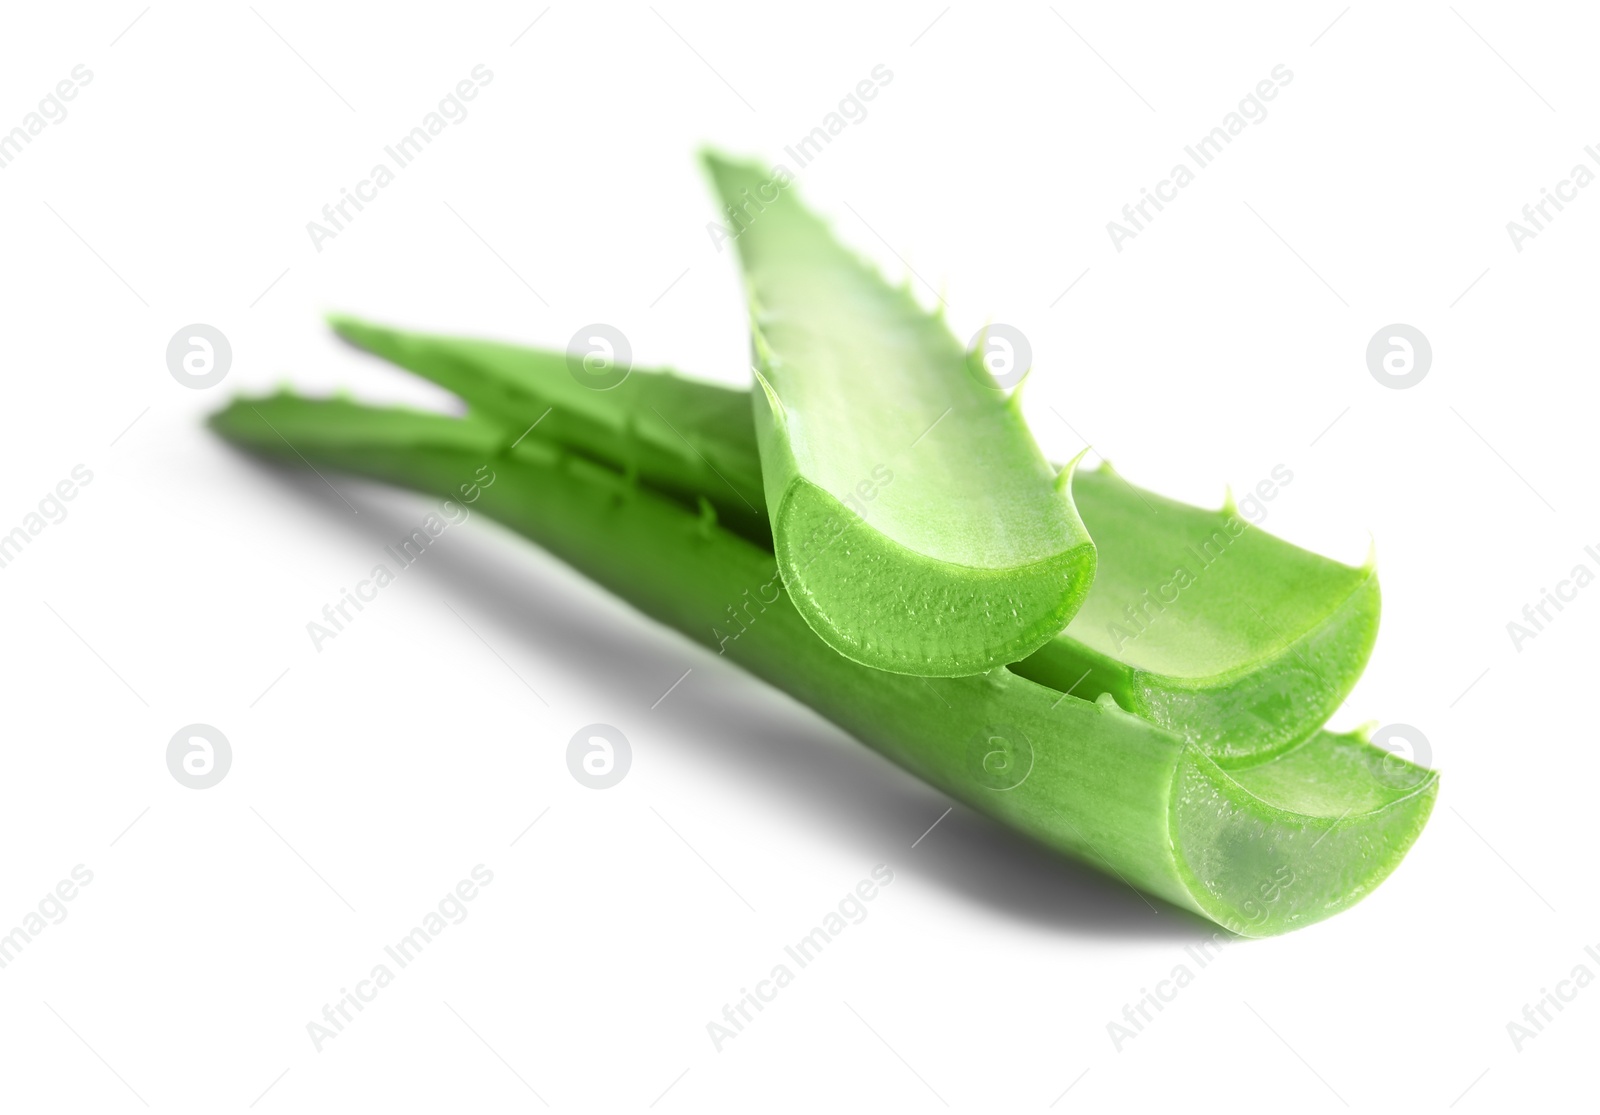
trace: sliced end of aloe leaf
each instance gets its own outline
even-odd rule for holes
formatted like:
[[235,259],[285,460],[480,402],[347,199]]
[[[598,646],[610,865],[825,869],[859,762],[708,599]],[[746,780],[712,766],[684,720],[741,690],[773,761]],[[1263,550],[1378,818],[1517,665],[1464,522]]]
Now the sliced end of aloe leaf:
[[1082,643],[1123,660],[1133,669],[1179,679],[1204,679],[1255,663],[1330,620],[1371,577],[1371,570],[1346,565],[1299,548],[1270,535],[1235,511],[1197,508],[1135,487],[1114,471],[1104,468],[1078,473],[1073,483],[1073,497],[1091,533],[1104,539],[1101,573],[1070,633]]
[[736,242],[752,308],[753,344],[761,388],[753,397],[763,480],[784,582],[819,635],[840,653],[876,669],[926,675],[977,673],[1023,656],[1056,635],[1082,599],[1093,564],[1090,536],[1007,396],[973,376],[969,355],[942,321],[836,241],[823,222],[800,206],[792,185],[745,164],[708,156],[705,163],[738,231]]
[[1107,467],[1077,474],[1072,489],[1085,522],[1100,547],[1099,571],[1082,607],[1059,638],[1013,670],[1086,697],[1109,691],[1122,706],[1172,730],[1220,762],[1259,758],[1297,745],[1332,714],[1357,681],[1375,643],[1381,600],[1376,574],[1369,564],[1355,568],[1300,549],[1247,522],[1234,510],[1205,511],[1137,488]]
[[[909,549],[875,528],[829,493],[802,479],[791,486],[774,519],[776,554],[792,599],[807,622],[829,645],[853,660],[893,672],[956,677],[1002,666],[1032,652],[1060,631],[1078,608],[1094,574],[1095,550],[1086,542],[1040,561],[1014,567],[981,569],[947,563]],[[869,623],[840,624],[836,616],[872,616]]]
[[1422,831],[1437,796],[1438,774],[1402,760],[1358,735],[1337,735],[1323,731],[1292,750],[1254,766],[1226,771],[1193,748],[1186,753],[1175,776],[1170,822],[1174,854],[1194,900],[1208,917],[1240,935],[1259,937],[1285,932],[1334,915],[1363,898],[1394,870]]
[[1299,743],[1312,725],[1324,723],[1338,708],[1359,678],[1374,645],[1381,597],[1375,573],[1361,579],[1347,598],[1315,625],[1291,637],[1280,631],[1280,641],[1254,661],[1238,665],[1230,671],[1199,679],[1181,678],[1137,670],[1127,678],[1132,701],[1143,715],[1190,738],[1221,763],[1263,757]]

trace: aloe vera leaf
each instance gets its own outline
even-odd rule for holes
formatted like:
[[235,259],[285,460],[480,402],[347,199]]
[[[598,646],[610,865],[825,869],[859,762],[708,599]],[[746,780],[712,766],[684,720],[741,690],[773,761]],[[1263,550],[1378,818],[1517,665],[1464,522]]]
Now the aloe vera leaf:
[[1177,732],[1220,761],[1257,759],[1301,742],[1309,728],[1327,721],[1358,680],[1376,640],[1380,608],[1377,574],[1371,563],[1355,568],[1300,549],[1251,526],[1233,506],[1204,510],[1137,489],[1107,466],[1075,476],[1073,494],[1100,550],[1099,574],[1082,608],[1060,637],[1012,669],[1047,684],[1069,687],[1088,673],[1091,692],[1110,692],[1123,707]]
[[753,343],[762,389],[753,393],[761,465],[779,568],[801,614],[828,644],[855,661],[887,670],[931,677],[978,673],[1026,656],[1057,634],[1076,611],[1093,577],[1094,549],[1064,486],[1036,446],[1021,416],[1003,395],[975,377],[967,354],[941,321],[835,241],[825,225],[758,169],[708,155],[705,161],[718,193],[741,227],[737,243],[751,309]]
[[[237,401],[211,417],[212,428],[234,443],[293,465],[338,469],[448,497],[488,459],[497,476],[475,505],[553,552],[648,615],[729,657],[807,704],[918,777],[1026,835],[1244,936],[1268,936],[1312,923],[1347,908],[1390,875],[1420,833],[1437,795],[1437,774],[1400,760],[1358,736],[1318,732],[1303,744],[1244,770],[1227,771],[1177,735],[1104,700],[1086,701],[1005,670],[958,678],[919,678],[868,668],[838,655],[811,631],[782,591],[774,556],[643,483],[533,434],[507,454],[503,432],[486,423],[284,395]],[[725,632],[729,608],[769,585],[779,591],[733,638]]]
[[693,498],[703,491],[717,503],[725,526],[757,540],[769,536],[748,392],[682,378],[667,370],[629,375],[614,387],[599,391],[573,374],[569,355],[483,340],[439,337],[397,330],[334,314],[328,322],[347,342],[434,382],[462,398],[474,410],[505,423],[515,437],[531,429],[580,453],[596,451],[607,464],[648,474],[657,488]]
[[[1142,490],[1105,466],[1073,474],[1075,506],[1098,547],[1098,572],[1082,607],[1062,633],[1010,669],[1045,684],[1091,698],[1109,691],[1122,707],[1170,728],[1223,762],[1260,757],[1300,742],[1331,715],[1359,679],[1375,640],[1381,602],[1374,568],[1353,567],[1310,553],[1245,523],[1233,508],[1201,509]],[[679,457],[645,458],[633,445],[622,395],[586,391],[574,401],[592,421],[556,422],[557,410],[536,428],[539,435],[620,470],[634,468],[644,481],[682,497],[704,497],[729,527],[768,547],[771,535],[751,527],[747,508],[730,490],[747,492],[765,517],[754,424],[744,393],[662,372],[634,370],[627,382],[649,397],[658,378],[674,391],[673,426],[719,464],[720,478],[684,468]],[[483,417],[502,419],[511,435],[565,400],[569,377],[557,354],[369,327],[339,326],[351,339],[457,392]]]

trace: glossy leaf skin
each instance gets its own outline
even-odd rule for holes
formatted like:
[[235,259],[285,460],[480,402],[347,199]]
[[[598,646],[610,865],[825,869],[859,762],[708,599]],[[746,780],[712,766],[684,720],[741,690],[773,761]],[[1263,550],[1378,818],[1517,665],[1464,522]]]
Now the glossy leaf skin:
[[1249,524],[1235,508],[1201,509],[1136,488],[1108,467],[1077,474],[1073,493],[1101,551],[1100,573],[1082,608],[1061,636],[1015,669],[1033,679],[1067,688],[1089,670],[1095,692],[1109,692],[1124,707],[1175,731],[1224,764],[1257,759],[1298,744],[1337,709],[1358,680],[1375,643],[1381,604],[1375,568],[1353,567],[1301,550]]
[[[1140,489],[1104,466],[1072,474],[1074,502],[1099,551],[1098,571],[1081,607],[1064,631],[1010,668],[1024,676],[1088,699],[1109,692],[1122,707],[1164,725],[1226,765],[1283,750],[1302,741],[1338,708],[1363,671],[1376,637],[1381,600],[1373,567],[1352,567],[1299,549],[1246,522],[1236,509],[1201,509]],[[462,395],[479,417],[503,422],[509,440],[542,415],[536,434],[682,498],[704,497],[725,524],[752,541],[770,547],[755,430],[747,393],[662,372],[635,369],[624,386],[644,398],[673,400],[661,408],[677,431],[657,430],[673,439],[689,438],[717,468],[714,476],[693,455],[657,451],[635,444],[651,435],[628,421],[639,408],[616,391],[571,393],[563,356],[527,349],[341,323],[344,335]],[[561,418],[573,406],[584,420]],[[746,498],[761,511],[752,517]]]
[[750,313],[759,389],[751,393],[763,481],[779,567],[796,607],[825,642],[855,661],[889,671],[933,677],[976,673],[1025,657],[1053,638],[1075,614],[1094,575],[1094,547],[1069,497],[1007,396],[974,374],[968,354],[942,321],[838,243],[824,223],[800,206],[795,189],[752,166],[707,155],[705,161],[715,188],[734,218]]
[[474,412],[504,424],[512,440],[533,429],[542,437],[626,471],[646,474],[657,488],[691,498],[704,491],[716,503],[725,526],[757,541],[770,538],[748,392],[683,378],[669,371],[631,372],[615,386],[601,391],[586,383],[570,355],[477,339],[444,337],[398,330],[335,314],[328,321],[344,341],[430,380],[462,398]]
[[740,629],[728,624],[727,612],[750,589],[781,585],[772,552],[730,532],[684,502],[533,433],[512,449],[497,423],[282,395],[236,402],[211,418],[218,434],[293,467],[338,469],[448,497],[488,462],[497,476],[475,505],[551,551],[640,609],[795,696],[916,776],[1052,848],[1096,866],[1131,885],[1247,936],[1267,936],[1312,923],[1351,905],[1389,875],[1421,832],[1437,793],[1437,775],[1395,758],[1357,737],[1316,733],[1306,742],[1246,769],[1226,771],[1179,736],[1106,700],[1082,700],[1003,669],[961,678],[921,678],[868,668],[837,654],[810,629],[781,590]]

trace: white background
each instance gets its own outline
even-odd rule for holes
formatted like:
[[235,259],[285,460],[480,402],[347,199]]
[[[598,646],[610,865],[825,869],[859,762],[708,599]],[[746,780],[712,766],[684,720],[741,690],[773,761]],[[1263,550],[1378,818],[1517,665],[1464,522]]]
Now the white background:
[[[80,63],[94,78],[0,176],[5,375],[0,531],[16,526],[79,463],[94,479],[0,576],[8,759],[0,794],[0,928],[18,924],[79,863],[94,879],[0,976],[6,1110],[186,1111],[577,1110],[1145,1110],[1164,1102],[1234,1109],[1502,1110],[1588,1094],[1600,991],[1587,989],[1519,1053],[1505,1026],[1600,944],[1593,866],[1597,588],[1516,650],[1505,626],[1600,544],[1593,494],[1596,187],[1516,251],[1505,224],[1569,174],[1597,133],[1593,15],[1572,7],[1076,5],[552,5],[133,4],[11,5],[0,19],[0,129],[10,129]],[[331,340],[324,311],[559,347],[589,321],[624,329],[639,362],[742,383],[748,341],[733,257],[712,249],[698,144],[776,161],[881,62],[894,80],[800,177],[801,194],[889,274],[942,290],[959,337],[994,319],[1023,328],[1036,354],[1026,410],[1047,453],[1065,459],[1088,440],[1136,483],[1207,504],[1289,467],[1267,527],[1348,561],[1377,545],[1387,607],[1372,665],[1334,725],[1407,722],[1425,733],[1444,780],[1434,819],[1392,879],[1348,914],[1280,939],[1232,944],[1136,1039],[1116,1050],[1106,1024],[1179,963],[1208,927],[1017,840],[984,819],[949,803],[790,701],[616,602],[520,539],[481,519],[453,531],[319,654],[305,626],[427,513],[429,501],[360,483],[268,470],[226,449],[200,423],[235,391],[275,384],[448,406],[439,394]],[[868,913],[720,1053],[706,1025],[880,862],[895,873]],[[455,924],[319,1054],[305,1027],[480,862],[495,876]],[[1280,63],[1295,75],[1255,124],[1120,253],[1105,226]],[[319,253],[304,228],[481,62],[494,74],[469,111]],[[619,787],[593,792],[566,773],[568,738],[596,720],[627,733],[635,764]],[[195,392],[167,373],[167,340],[195,321],[222,329],[235,355],[224,384]],[[226,733],[234,767],[212,790],[182,788],[165,767],[168,738],[195,721]],[[1395,321],[1426,332],[1435,362],[1416,388],[1380,386],[1364,363],[1368,338]]]

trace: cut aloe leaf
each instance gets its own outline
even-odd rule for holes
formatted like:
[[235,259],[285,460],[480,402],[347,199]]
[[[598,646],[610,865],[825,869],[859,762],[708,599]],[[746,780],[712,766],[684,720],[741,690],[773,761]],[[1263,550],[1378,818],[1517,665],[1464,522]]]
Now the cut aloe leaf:
[[744,603],[743,589],[781,588],[774,555],[641,481],[533,434],[507,454],[504,432],[489,423],[280,395],[235,402],[210,420],[224,438],[292,465],[340,469],[447,497],[491,459],[496,481],[482,489],[476,506],[531,538],[648,614],[727,656],[813,707],[890,759],[952,796],[1049,846],[1242,935],[1263,937],[1313,923],[1352,905],[1391,873],[1421,832],[1437,794],[1437,776],[1357,737],[1324,733],[1244,769],[1227,770],[1181,737],[1104,699],[1090,702],[1006,670],[959,678],[919,678],[868,668],[838,655],[810,630],[781,589],[738,629],[729,629],[729,606]]
[[1060,637],[1012,669],[1027,677],[1066,689],[1080,682],[1092,692],[1108,692],[1124,707],[1177,732],[1220,760],[1260,757],[1302,742],[1309,727],[1325,722],[1357,682],[1375,643],[1381,603],[1374,567],[1351,567],[1300,549],[1248,524],[1235,508],[1201,509],[1136,489],[1107,466],[1075,476],[1074,499],[1099,548],[1099,574],[1083,606]]
[[630,374],[608,389],[598,390],[584,378],[568,354],[519,347],[497,342],[403,332],[336,314],[328,319],[337,333],[351,344],[415,373],[458,395],[474,410],[505,424],[513,438],[530,429],[579,453],[599,452],[607,463],[648,474],[656,487],[682,495],[709,492],[727,526],[749,537],[764,538],[768,533],[748,392],[684,379],[667,370]]
[[[1121,706],[1169,728],[1224,762],[1265,755],[1300,742],[1327,719],[1350,692],[1369,658],[1378,626],[1380,599],[1375,569],[1351,567],[1300,549],[1246,523],[1233,509],[1196,508],[1136,487],[1104,465],[1073,474],[1074,502],[1099,551],[1098,572],[1084,603],[1064,632],[1010,669],[1045,684],[1089,698],[1110,692]],[[704,497],[732,530],[769,547],[754,425],[744,393],[656,371],[634,370],[628,381],[642,396],[653,397],[671,385],[673,426],[719,464],[719,478],[685,467],[682,458],[641,452],[626,421],[626,396],[588,391],[575,400],[590,421],[540,423],[535,432],[583,456],[640,476],[643,481],[691,502]],[[481,417],[502,421],[510,438],[566,398],[561,392],[570,381],[559,355],[484,343],[414,335],[367,326],[384,344],[363,345],[459,393]],[[762,512],[755,525],[734,489],[748,493]],[[436,369],[471,365],[446,377]]]
[[1069,497],[1006,396],[974,377],[967,354],[942,322],[836,242],[823,223],[800,206],[793,192],[752,166],[706,156],[715,188],[741,228],[736,240],[751,307],[753,340],[762,389],[754,393],[757,441],[779,570],[802,616],[830,646],[855,661],[885,670],[929,676],[969,675],[1025,657],[1056,635],[1075,613],[1093,579],[1094,549]]

